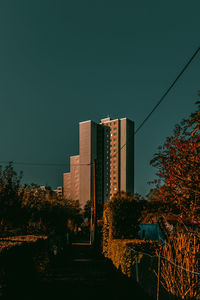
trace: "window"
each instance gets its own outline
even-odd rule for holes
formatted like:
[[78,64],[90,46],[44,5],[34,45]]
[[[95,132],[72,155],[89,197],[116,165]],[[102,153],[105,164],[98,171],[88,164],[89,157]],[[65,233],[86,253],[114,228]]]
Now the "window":
[[114,135],[115,136],[118,134],[115,132]]
[[113,185],[117,185],[116,181],[115,183],[114,181]]
[[118,149],[114,149],[114,152],[118,151],[116,150]]
[[116,174],[116,171],[112,172],[115,174]]
[[114,180],[116,180],[116,177],[113,177]]
[[115,192],[117,189],[118,188],[114,188]]
[[114,130],[117,130],[117,127],[114,127]]
[[114,141],[116,141],[116,138],[114,138]]
[[115,144],[112,146],[116,147],[118,145]]

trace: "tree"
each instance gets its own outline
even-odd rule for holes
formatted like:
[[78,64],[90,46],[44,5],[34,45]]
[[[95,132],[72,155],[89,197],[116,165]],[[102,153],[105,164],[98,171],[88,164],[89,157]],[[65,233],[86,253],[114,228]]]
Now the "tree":
[[0,215],[1,223],[12,224],[17,224],[22,221],[21,220],[21,212],[22,214],[21,205],[21,192],[20,185],[22,177],[22,172],[18,175],[14,170],[12,161],[3,169],[1,165],[0,168]]
[[130,194],[125,192],[119,192],[113,196],[113,197],[110,201],[106,203],[105,208],[109,210],[110,219],[112,230],[112,234],[114,238],[132,238],[138,235],[139,228],[140,218],[144,203],[143,198],[138,194],[133,195],[135,196],[130,196]]
[[84,208],[83,212],[84,218],[88,218],[86,219],[90,220],[91,214],[91,200],[88,200],[85,205]]
[[21,171],[19,175],[14,169],[11,161],[5,168],[0,167],[0,226],[1,231],[5,231],[4,224],[11,229],[19,229],[24,232],[26,230],[28,222],[30,221],[42,223],[46,229],[47,234],[51,229],[55,229],[59,231],[64,231],[67,226],[67,222],[70,218],[74,224],[80,224],[82,221],[82,217],[80,213],[80,209],[79,202],[77,201],[61,199],[51,188],[42,189],[41,190],[37,184],[21,185],[22,173]]
[[80,223],[80,210],[79,203],[76,201],[62,199],[53,191],[49,188],[44,190],[35,184],[26,185],[23,190],[23,206],[26,210],[29,220],[38,222],[40,219],[47,229],[47,231],[55,230],[62,231],[66,230],[67,222],[70,219],[74,223]]
[[173,213],[190,216],[193,220],[199,218],[200,206],[200,102],[197,102],[198,108],[196,112],[192,114],[189,118],[182,121],[181,125],[176,125],[174,133],[171,137],[167,138],[163,146],[159,147],[157,152],[151,162],[151,165],[157,168],[157,175],[159,179],[153,182],[159,187],[157,197],[164,203],[168,203]]

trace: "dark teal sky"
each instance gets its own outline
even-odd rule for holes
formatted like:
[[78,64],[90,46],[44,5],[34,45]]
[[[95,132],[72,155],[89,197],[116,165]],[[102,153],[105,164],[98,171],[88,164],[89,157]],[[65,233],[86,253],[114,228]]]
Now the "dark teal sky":
[[[66,167],[17,166],[17,170],[24,170],[24,182],[47,183],[53,187],[62,184],[62,173],[68,171],[69,156],[78,154],[78,122],[92,119],[97,122],[108,115],[112,117],[127,117],[135,121],[136,128],[150,111],[193,53],[200,45],[200,1],[160,1],[114,1],[58,0],[53,1],[31,0],[0,0],[0,105],[1,109],[0,124],[0,161],[8,161],[52,163],[66,163]],[[195,103],[200,85],[200,53],[170,94],[136,136],[135,171],[135,183],[136,191],[144,195],[149,189],[147,182],[153,180],[155,170],[149,166],[149,162],[159,145],[171,134],[175,124],[195,110]]]

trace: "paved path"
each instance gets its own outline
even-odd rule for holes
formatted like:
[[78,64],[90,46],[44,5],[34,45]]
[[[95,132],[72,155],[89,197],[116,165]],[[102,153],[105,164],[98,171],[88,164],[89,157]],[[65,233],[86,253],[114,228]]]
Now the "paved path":
[[131,279],[125,277],[115,269],[110,261],[105,260],[103,256],[99,254],[88,244],[77,244],[72,244],[70,254],[62,256],[63,257],[52,262],[48,269],[48,274],[42,278],[42,282],[37,281],[28,287],[19,293],[19,291],[11,291],[10,298],[15,299],[41,299],[46,300],[55,299],[73,299],[71,300],[80,299],[78,300],[87,299],[105,299],[103,300],[112,299],[127,299],[138,300],[143,299],[147,300],[150,299],[138,285]]

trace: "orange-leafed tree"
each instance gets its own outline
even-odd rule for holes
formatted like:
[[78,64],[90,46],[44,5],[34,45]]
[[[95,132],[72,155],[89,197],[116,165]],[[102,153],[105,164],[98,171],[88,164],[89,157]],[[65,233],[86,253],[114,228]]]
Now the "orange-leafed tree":
[[196,102],[198,107],[196,112],[192,114],[189,118],[182,121],[181,125],[176,125],[173,135],[165,140],[164,145],[158,148],[158,153],[155,154],[151,162],[152,165],[157,168],[157,173],[158,179],[154,180],[158,187],[159,184],[157,197],[164,202],[170,204],[169,207],[174,213],[189,217],[193,220],[196,220],[200,218],[200,143],[200,102]]

